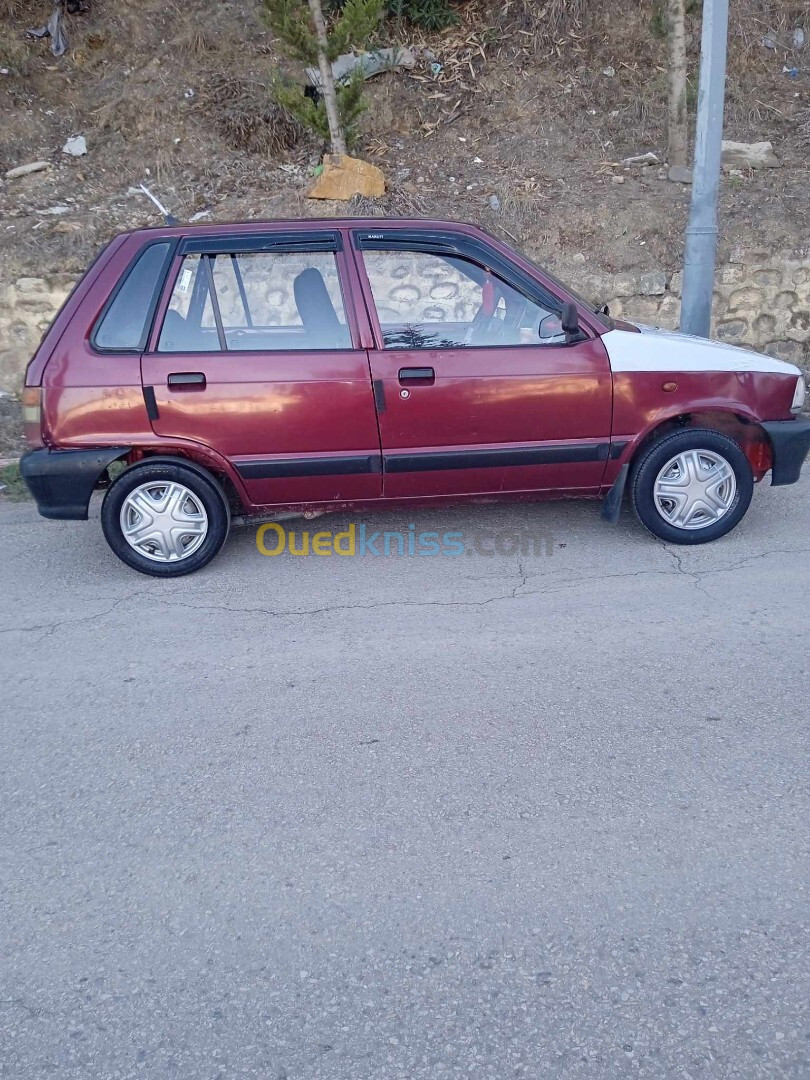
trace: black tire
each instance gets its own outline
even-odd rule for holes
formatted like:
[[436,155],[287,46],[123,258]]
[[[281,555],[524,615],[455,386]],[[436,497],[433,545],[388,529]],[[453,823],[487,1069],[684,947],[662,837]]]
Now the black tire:
[[[711,429],[688,428],[662,438],[643,451],[631,475],[630,488],[633,507],[639,519],[647,529],[662,540],[683,545],[703,544],[718,539],[733,530],[747,512],[753,493],[753,474],[749,462],[739,444],[726,435]],[[730,506],[719,519],[702,527],[690,529],[676,526],[666,519],[656,502],[654,495],[656,481],[662,469],[671,459],[688,450],[707,450],[725,459],[733,471],[736,482],[736,492]]]
[[[175,459],[158,458],[146,460],[127,469],[114,481],[105,494],[101,512],[101,519],[104,535],[111,549],[124,563],[141,573],[162,578],[186,575],[200,569],[213,559],[224,543],[230,529],[230,509],[223,489],[213,476],[200,466]],[[142,484],[162,481],[181,484],[203,505],[207,519],[207,531],[201,544],[190,554],[169,562],[158,562],[136,551],[125,538],[121,524],[121,511],[128,496]]]

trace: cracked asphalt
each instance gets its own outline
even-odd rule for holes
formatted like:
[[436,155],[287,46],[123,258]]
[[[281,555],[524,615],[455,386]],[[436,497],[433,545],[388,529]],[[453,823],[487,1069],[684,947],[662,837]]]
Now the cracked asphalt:
[[[675,549],[656,542],[626,513],[617,527],[603,525],[593,504],[517,505],[367,515],[373,529],[478,530],[479,535],[544,538],[552,554],[443,557],[262,557],[251,529],[236,530],[216,561],[197,575],[168,582],[139,577],[106,550],[95,509],[89,524],[43,521],[30,504],[0,504],[2,718],[0,754],[0,1078],[236,1080],[440,1080],[444,1078],[797,1078],[810,1076],[807,798],[809,477],[793,488],[758,489],[746,520],[729,538],[705,547]],[[288,522],[289,529],[346,528],[343,518]]]

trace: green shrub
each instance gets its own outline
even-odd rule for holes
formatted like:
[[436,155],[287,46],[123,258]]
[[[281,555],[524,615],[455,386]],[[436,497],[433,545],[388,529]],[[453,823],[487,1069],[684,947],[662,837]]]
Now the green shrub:
[[[329,140],[329,130],[324,99],[312,96],[300,84],[288,79],[278,79],[274,86],[275,101],[302,125],[324,140]],[[355,71],[349,80],[336,86],[337,102],[347,146],[352,147],[357,141],[359,119],[366,107],[363,97],[364,80],[361,72]]]
[[389,4],[389,10],[392,15],[403,18],[430,31],[439,31],[457,22],[458,17],[455,11],[447,4],[446,0],[392,0]]

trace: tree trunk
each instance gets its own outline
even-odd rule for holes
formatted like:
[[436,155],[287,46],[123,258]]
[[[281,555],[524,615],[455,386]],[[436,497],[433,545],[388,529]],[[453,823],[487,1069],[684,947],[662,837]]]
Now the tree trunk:
[[316,37],[318,50],[318,65],[321,78],[322,90],[329,129],[331,147],[333,155],[346,155],[346,142],[339,115],[336,90],[331,64],[328,58],[328,42],[325,22],[320,0],[307,0]]
[[670,166],[688,166],[687,86],[687,67],[685,21],[685,0],[668,0],[668,40],[669,62],[668,107],[668,162]]

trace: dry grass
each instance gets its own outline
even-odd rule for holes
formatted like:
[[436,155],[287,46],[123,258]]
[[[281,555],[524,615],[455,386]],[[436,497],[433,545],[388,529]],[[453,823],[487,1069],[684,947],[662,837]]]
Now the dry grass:
[[214,32],[205,25],[195,20],[189,20],[181,28],[173,40],[173,45],[176,52],[183,56],[203,57],[207,54],[217,51],[222,46]]
[[12,75],[24,75],[28,73],[31,67],[31,61],[30,52],[25,41],[9,36],[0,40],[0,67],[6,68]]
[[284,109],[274,101],[271,90],[267,85],[255,79],[237,77],[221,72],[210,76],[200,95],[200,106],[208,112],[226,143],[232,148],[260,154],[279,156],[295,147],[305,136],[302,126]]
[[42,4],[37,0],[0,0],[0,20],[7,21],[13,21],[28,16],[36,20],[42,14]]
[[538,0],[506,0],[502,8],[503,16],[519,30],[532,35],[539,46],[557,42],[583,26],[595,5],[593,0]]

